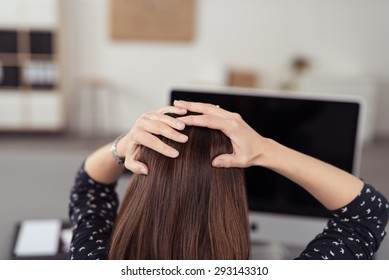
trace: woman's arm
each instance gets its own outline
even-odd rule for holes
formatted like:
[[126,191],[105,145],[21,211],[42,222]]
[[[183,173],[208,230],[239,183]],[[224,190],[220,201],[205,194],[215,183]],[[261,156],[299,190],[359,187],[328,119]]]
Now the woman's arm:
[[179,119],[187,125],[191,125],[202,126],[221,130],[230,138],[233,145],[233,153],[228,155],[221,155],[213,160],[214,167],[239,167],[260,166],[268,168],[286,177],[300,185],[315,197],[326,207],[331,210],[339,209],[353,200],[360,192],[363,186],[363,182],[354,176],[338,168],[288,148],[270,139],[262,137],[247,124],[238,114],[227,111],[210,104],[199,103],[180,101],[176,101],[174,106],[195,112],[201,113],[204,115],[192,116],[186,116]]
[[366,184],[359,195],[351,202],[342,208],[332,211],[332,218],[328,222],[322,233],[318,234],[306,247],[297,259],[371,259],[379,247],[386,233],[385,228],[387,224],[389,212],[389,207],[387,199],[370,185]]
[[298,184],[309,192],[329,210],[336,210],[350,203],[362,190],[364,183],[358,178],[336,167],[286,147],[270,139],[265,139],[262,145],[265,152],[256,162],[256,165],[262,166],[270,169],[284,176]]
[[85,167],[84,165],[85,170],[89,175],[92,178],[96,181],[105,184],[110,184],[117,181],[123,171],[123,165],[119,165],[114,159],[111,153],[111,144],[107,144],[97,150],[87,157],[85,161]]

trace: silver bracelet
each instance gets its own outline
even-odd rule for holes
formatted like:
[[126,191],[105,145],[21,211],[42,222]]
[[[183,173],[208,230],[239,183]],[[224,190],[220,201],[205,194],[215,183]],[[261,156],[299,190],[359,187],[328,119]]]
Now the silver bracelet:
[[113,157],[113,158],[119,165],[123,165],[124,163],[125,158],[120,158],[117,152],[117,151],[116,147],[118,143],[126,134],[123,134],[119,136],[112,142],[111,149],[111,153]]

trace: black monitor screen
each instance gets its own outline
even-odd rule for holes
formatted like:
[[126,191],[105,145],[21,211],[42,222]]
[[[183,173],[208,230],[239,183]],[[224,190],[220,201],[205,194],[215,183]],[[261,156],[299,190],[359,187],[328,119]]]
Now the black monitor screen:
[[[230,111],[239,113],[250,126],[263,136],[271,138],[284,145],[334,165],[348,172],[353,172],[354,156],[358,126],[359,108],[359,103],[355,102],[320,100],[307,98],[283,97],[268,95],[249,95],[173,90],[171,94],[171,103],[175,100],[182,100],[211,103]],[[270,170],[259,167],[252,167],[245,170],[248,198],[250,211],[260,211],[276,213],[328,217],[330,213],[308,193],[291,181]]]

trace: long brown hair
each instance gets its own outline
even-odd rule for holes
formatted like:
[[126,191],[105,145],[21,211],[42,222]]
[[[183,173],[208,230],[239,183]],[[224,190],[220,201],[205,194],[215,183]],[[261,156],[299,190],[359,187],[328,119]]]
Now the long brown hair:
[[174,160],[142,146],[138,159],[148,165],[149,175],[133,175],[116,220],[112,236],[108,257],[110,259],[249,259],[250,247],[247,202],[243,170],[234,168],[214,168],[211,164],[212,159],[220,154],[232,152],[232,146],[230,141],[222,132],[205,128],[195,127],[187,127],[183,132],[189,136],[188,143],[182,144],[161,137],[165,143],[177,149],[180,153],[179,157]]

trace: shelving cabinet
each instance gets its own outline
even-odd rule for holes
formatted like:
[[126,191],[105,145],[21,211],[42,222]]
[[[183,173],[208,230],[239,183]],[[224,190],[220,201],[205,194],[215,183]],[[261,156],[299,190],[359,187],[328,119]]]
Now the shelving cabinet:
[[64,99],[61,84],[59,39],[60,9],[60,0],[0,0],[0,131],[61,131],[64,126]]

